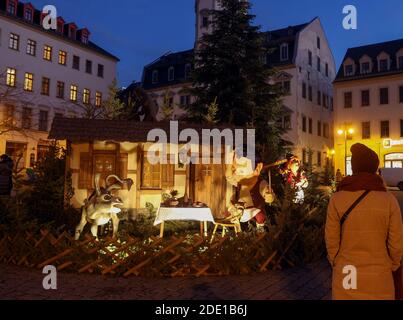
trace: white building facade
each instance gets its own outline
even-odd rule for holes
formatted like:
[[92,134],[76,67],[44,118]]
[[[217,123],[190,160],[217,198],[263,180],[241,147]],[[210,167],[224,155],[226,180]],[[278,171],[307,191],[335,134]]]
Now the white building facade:
[[[336,73],[334,59],[322,25],[318,17],[308,23],[266,32],[266,46],[273,50],[265,58],[267,66],[278,69],[278,75],[275,81],[284,86],[288,93],[284,98],[283,104],[287,114],[283,120],[283,125],[287,131],[283,139],[292,143],[293,153],[308,163],[321,168],[331,159],[333,148],[333,101],[332,84]],[[192,97],[186,95],[183,89],[191,86],[187,74],[194,68],[192,61],[194,49],[182,52],[165,54],[144,68],[142,84],[144,88],[150,95],[156,105],[161,107],[156,120],[161,120],[163,115],[161,106],[167,104],[175,107],[174,112],[174,118],[179,118],[185,114],[184,106],[192,102]],[[220,2],[216,0],[196,0],[196,32],[195,47],[203,35],[212,31],[209,10],[220,9]]]
[[68,117],[80,117],[87,105],[100,106],[103,100],[107,98],[109,88],[116,76],[116,69],[118,58],[97,46],[89,40],[90,32],[86,29],[80,29],[73,23],[67,23],[59,16],[56,30],[47,31],[41,26],[43,17],[41,11],[34,8],[32,4],[22,3],[15,0],[0,0],[0,112],[1,118],[0,153],[12,156],[15,160],[21,156],[20,167],[31,167],[46,151],[49,142],[47,138],[53,118],[58,115]]

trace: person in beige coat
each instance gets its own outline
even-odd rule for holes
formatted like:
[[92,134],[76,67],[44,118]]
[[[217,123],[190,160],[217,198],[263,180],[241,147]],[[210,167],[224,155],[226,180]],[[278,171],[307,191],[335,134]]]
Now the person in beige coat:
[[[399,205],[395,197],[387,191],[382,178],[376,174],[379,166],[379,159],[376,153],[362,144],[357,144],[351,147],[353,176],[345,177],[338,186],[338,192],[334,194],[329,203],[325,234],[328,258],[333,268],[332,292],[334,300],[395,300],[395,291],[392,273],[400,267],[403,251],[403,230],[402,217]],[[348,209],[363,195],[366,190],[370,192],[356,205],[341,226],[342,218]],[[352,280],[354,276],[356,270],[356,283]]]

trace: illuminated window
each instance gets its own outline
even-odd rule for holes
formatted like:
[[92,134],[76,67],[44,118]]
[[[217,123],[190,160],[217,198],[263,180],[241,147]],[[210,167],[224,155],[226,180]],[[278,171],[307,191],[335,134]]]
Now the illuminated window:
[[41,94],[44,95],[49,96],[50,90],[50,79],[45,77],[42,78]]
[[95,106],[100,107],[102,104],[102,93],[100,92],[96,92]]
[[83,92],[83,103],[85,104],[89,104],[90,102],[90,90],[88,89],[84,89]]
[[7,68],[7,72],[6,81],[7,86],[11,87],[15,87],[16,85],[16,69],[12,68]]
[[67,53],[64,51],[60,50],[59,53],[59,64],[62,65],[66,65],[67,61]]
[[78,93],[78,87],[75,85],[71,85],[70,92],[70,99],[71,101],[75,102],[77,101]]
[[31,73],[25,73],[24,88],[25,91],[32,92],[33,90],[33,74]]
[[35,41],[28,39],[27,44],[27,49],[26,53],[29,55],[34,56],[36,55],[36,41]]
[[44,48],[43,56],[44,60],[51,61],[52,59],[52,47],[47,45],[45,45]]
[[9,48],[15,50],[19,50],[19,35],[12,33],[10,33],[9,44]]

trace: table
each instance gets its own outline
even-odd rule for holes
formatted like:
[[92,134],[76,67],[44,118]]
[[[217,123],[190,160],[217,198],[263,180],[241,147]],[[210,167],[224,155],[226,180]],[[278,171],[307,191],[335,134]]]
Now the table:
[[160,207],[157,212],[155,221],[154,226],[160,225],[160,237],[163,238],[164,232],[165,221],[175,221],[173,220],[186,221],[188,220],[193,221],[200,221],[200,234],[207,236],[207,222],[215,222],[213,215],[210,208],[206,207],[201,208],[187,207]]

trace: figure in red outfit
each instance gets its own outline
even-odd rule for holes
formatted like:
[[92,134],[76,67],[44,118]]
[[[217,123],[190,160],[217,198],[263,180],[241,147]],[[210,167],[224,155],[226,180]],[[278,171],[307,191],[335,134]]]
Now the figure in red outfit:
[[[237,188],[237,192],[234,196],[233,202],[233,206],[241,202],[244,208],[244,212],[239,222],[247,222],[255,219],[258,231],[263,231],[267,219],[265,207],[266,207],[266,203],[270,204],[274,202],[274,194],[268,182],[260,177],[260,174],[263,168],[263,164],[259,163],[254,171],[252,168],[252,164],[251,160],[244,157],[238,158],[235,154],[233,164],[227,167],[226,174],[226,178],[228,182]],[[231,206],[228,211],[229,213],[235,210]]]
[[300,160],[295,156],[291,155],[287,157],[287,161],[280,167],[280,172],[283,176],[285,180],[292,188],[296,189],[295,203],[300,203],[304,201],[305,194],[304,191],[308,186],[308,182]]

